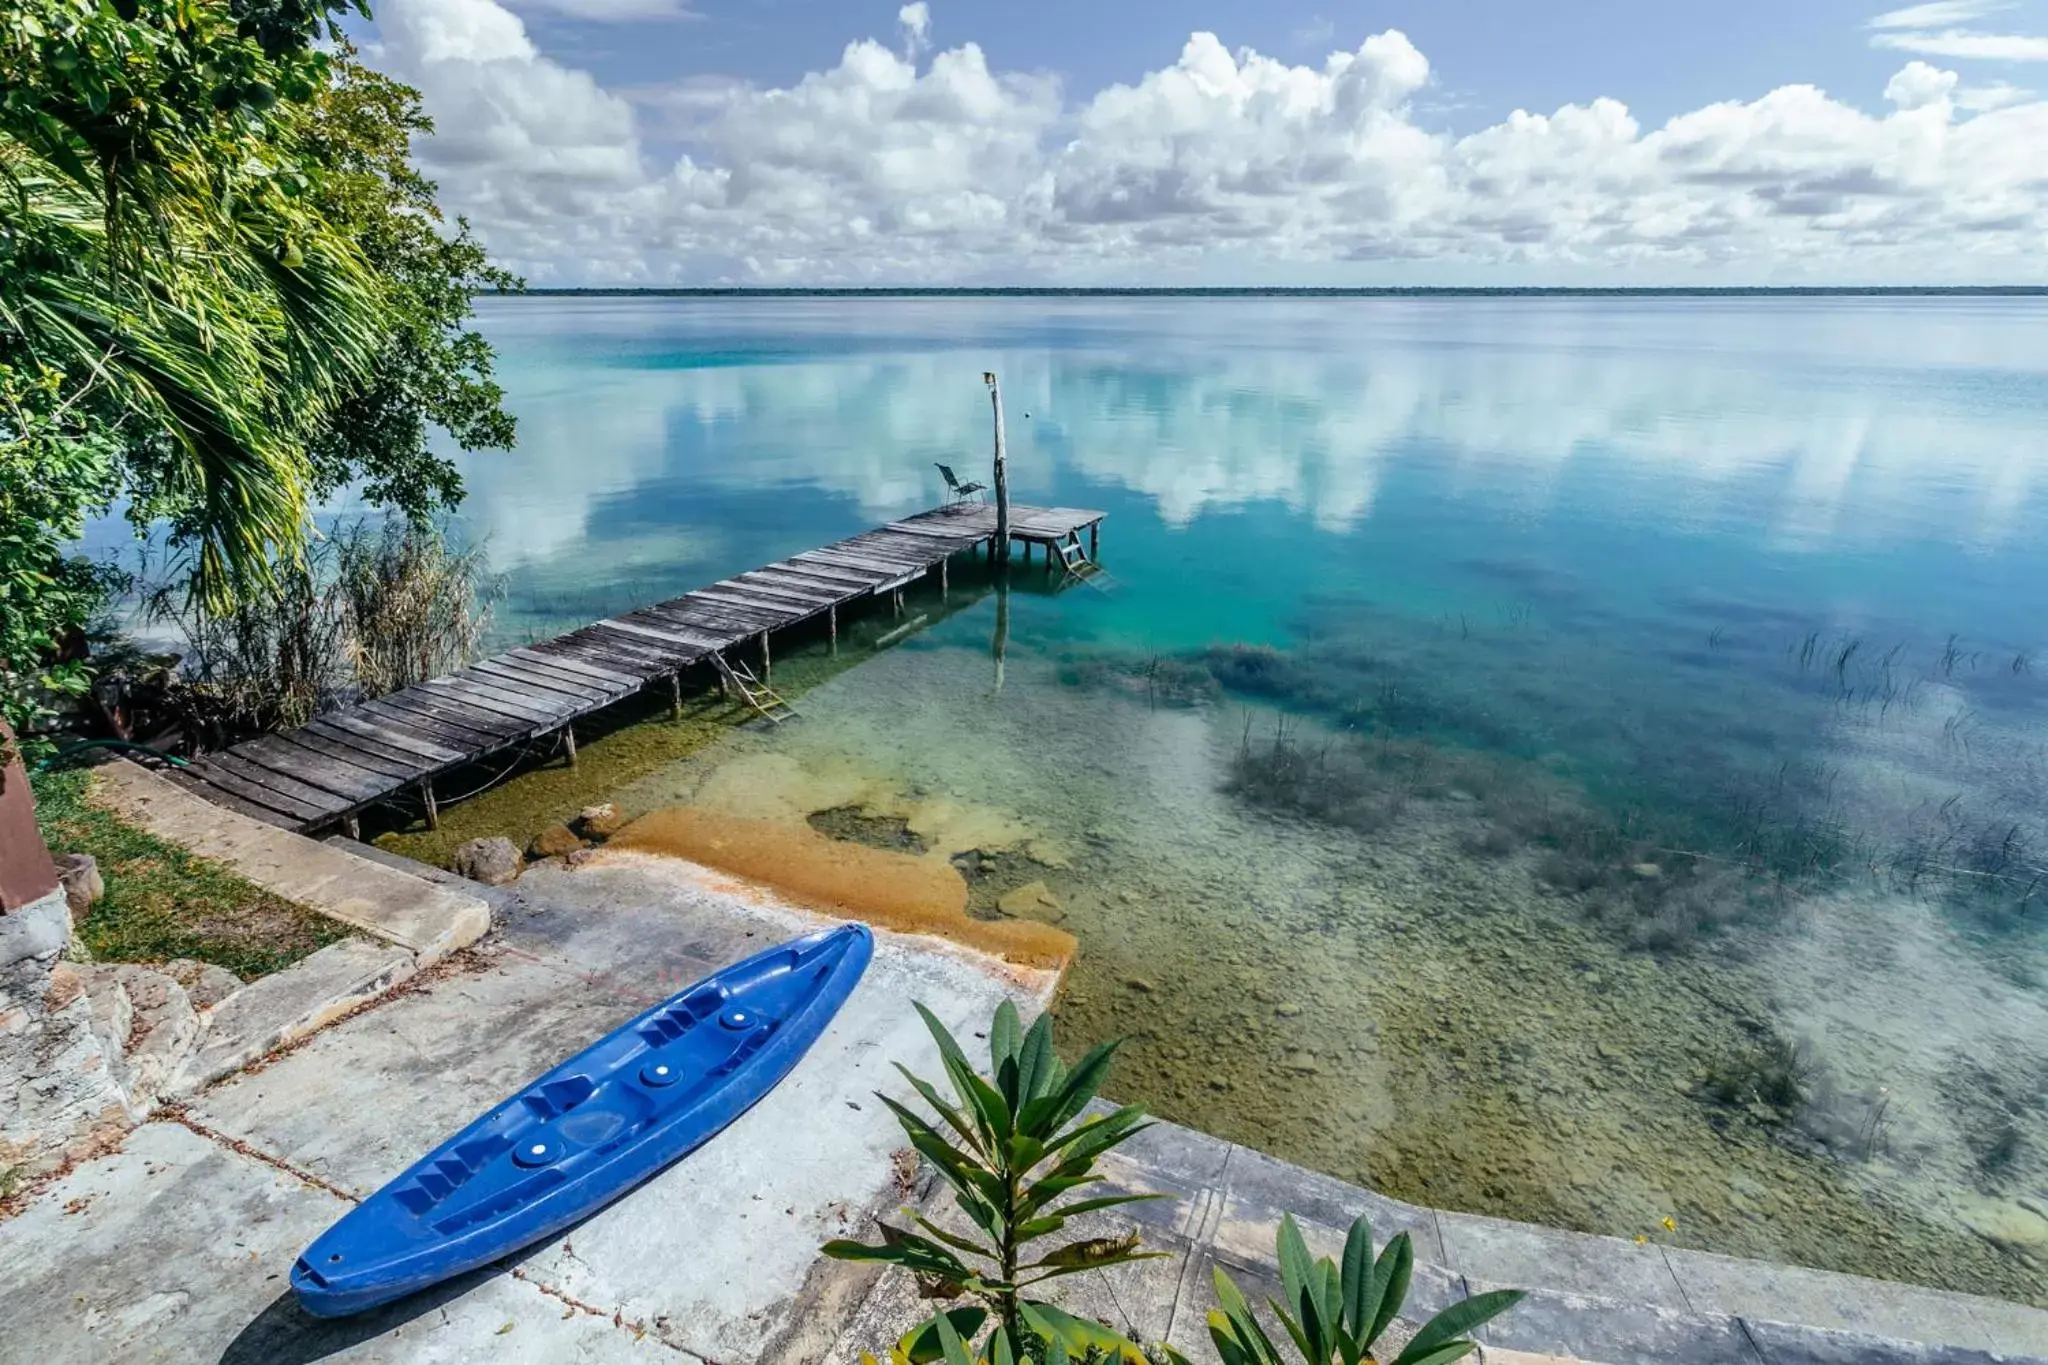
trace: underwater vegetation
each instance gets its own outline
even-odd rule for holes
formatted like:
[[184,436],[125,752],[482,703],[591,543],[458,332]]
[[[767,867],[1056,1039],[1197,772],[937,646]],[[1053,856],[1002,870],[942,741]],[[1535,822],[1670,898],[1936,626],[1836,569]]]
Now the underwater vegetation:
[[[1249,805],[1372,836],[1424,803],[1458,824],[1457,845],[1472,858],[1529,858],[1534,879],[1640,948],[1670,952],[1734,923],[1768,919],[1799,894],[1856,883],[1936,898],[1990,936],[2031,932],[2048,923],[2048,835],[2035,828],[2048,799],[2048,755],[2018,765],[1998,754],[2007,799],[1953,792],[1900,810],[1864,810],[1817,730],[1844,724],[1888,736],[1937,689],[1954,694],[1957,676],[1978,672],[1994,681],[1998,707],[2031,678],[2024,653],[1991,668],[1983,651],[1963,651],[1955,640],[1918,664],[1902,644],[1880,650],[1859,637],[1806,632],[1779,651],[1715,627],[1703,653],[1742,676],[1689,697],[1634,682],[1621,696],[1590,695],[1584,678],[1545,664],[1528,613],[1512,612],[1486,637],[1467,618],[1433,624],[1423,638],[1375,635],[1355,620],[1291,649],[1239,644],[1147,657],[1095,653],[1063,662],[1062,683],[1114,689],[1160,708],[1250,704],[1225,789]],[[1981,748],[1982,716],[1965,702],[1948,714],[1939,744],[1951,763],[1994,762]]]

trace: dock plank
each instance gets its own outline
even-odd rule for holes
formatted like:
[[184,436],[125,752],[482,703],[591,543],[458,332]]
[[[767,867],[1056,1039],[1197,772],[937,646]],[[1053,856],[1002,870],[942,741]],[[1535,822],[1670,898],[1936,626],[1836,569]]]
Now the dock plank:
[[251,781],[211,762],[208,757],[192,760],[184,771],[186,775],[223,790],[256,807],[263,808],[298,821],[315,821],[339,815],[342,808],[299,800],[260,783]]
[[466,751],[410,729],[400,729],[380,717],[370,715],[362,706],[346,712],[335,712],[319,718],[302,728],[318,733],[337,730],[345,737],[352,735],[402,751],[416,753],[425,761],[437,767],[461,761]]
[[757,572],[779,576],[789,576],[823,585],[841,593],[844,598],[855,597],[867,591],[872,581],[868,576],[823,564],[786,560],[767,566]]
[[521,734],[533,723],[522,717],[512,717],[482,710],[415,685],[380,699],[375,705],[405,712],[404,723],[411,724],[420,719],[432,720],[443,726],[481,737],[490,742],[499,742]]
[[496,678],[561,697],[579,707],[589,703],[602,704],[622,694],[619,690],[602,687],[593,681],[573,682],[561,674],[544,672],[531,665],[519,665],[500,659],[488,659],[471,666],[466,672],[476,676]]
[[165,770],[164,776],[173,783],[212,803],[265,823],[290,830],[300,829],[304,823],[300,818],[271,807],[246,800],[224,787],[214,785],[185,769],[172,767]]
[[850,590],[829,586],[821,582],[765,570],[756,570],[739,576],[737,580],[726,580],[731,583],[741,584],[758,591],[771,593],[810,603],[820,610],[846,600],[855,594]]
[[575,713],[580,707],[567,697],[533,688],[487,680],[468,671],[420,683],[423,689],[471,704],[496,710],[513,718],[528,718],[537,723],[550,723]]
[[363,798],[349,795],[315,783],[304,781],[252,758],[239,749],[208,755],[199,761],[209,772],[224,771],[244,781],[252,783],[289,798],[323,814],[339,814],[357,806]]
[[401,733],[415,735],[450,748],[455,762],[518,740],[527,732],[523,725],[507,723],[503,729],[482,729],[480,716],[467,724],[450,716],[445,708],[436,708],[409,690],[358,707],[359,714]]
[[229,754],[212,756],[217,760],[232,757],[261,765],[285,776],[344,798],[351,803],[374,799],[388,789],[388,775],[302,746],[282,736],[264,736],[236,747]]
[[638,675],[600,666],[579,658],[555,654],[543,654],[531,649],[514,649],[499,657],[590,677],[600,682],[616,685],[622,693],[636,690],[645,684],[646,679]]
[[330,735],[317,732],[309,725],[289,733],[288,742],[293,745],[343,761],[381,776],[388,782],[411,780],[434,766],[430,761],[415,755],[405,755],[365,739],[342,741]]

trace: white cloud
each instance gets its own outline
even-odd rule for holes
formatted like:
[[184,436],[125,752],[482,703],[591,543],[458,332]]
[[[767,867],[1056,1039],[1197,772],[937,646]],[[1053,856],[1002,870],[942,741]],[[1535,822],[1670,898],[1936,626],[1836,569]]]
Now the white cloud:
[[1975,59],[2026,62],[2048,61],[2048,37],[2028,35],[1979,33],[1965,30],[1882,32],[1872,38],[1873,46],[1952,59]]
[[1929,1],[1880,14],[1868,22],[1873,29],[1917,29],[1936,28],[1965,22],[2012,7],[2012,0],[1927,0]]
[[659,19],[692,19],[702,17],[681,0],[512,0],[514,8],[550,11],[572,18],[601,23],[641,21]]
[[[701,78],[626,98],[537,51],[519,20],[495,0],[386,0],[380,59],[423,90],[440,131],[416,149],[453,210],[468,212],[495,252],[536,282],[1725,282],[2043,279],[2048,199],[2034,149],[2048,144],[2048,103],[2007,85],[1970,86],[1924,61],[1909,62],[1884,90],[1889,109],[1873,114],[1807,85],[1711,105],[1647,129],[1618,101],[1597,97],[1547,113],[1522,112],[1461,138],[1445,134],[1414,106],[1433,81],[1430,63],[1401,32],[1386,31],[1312,64],[1294,64],[1196,32],[1169,65],[1075,101],[1049,76],[995,69],[972,41],[922,57],[932,16],[922,3],[901,10],[902,54],[872,40],[849,43],[836,64],[780,88]],[[635,104],[683,151],[659,165],[642,151]],[[1947,22],[1953,6],[1919,6],[1880,19]],[[1875,37],[1942,38],[1893,24]]]
[[1881,14],[1870,20],[1869,27],[1878,31],[1871,39],[1872,46],[1956,60],[2048,61],[2048,38],[2030,35],[1983,33],[1954,26],[2012,7],[2011,0],[1933,0]]
[[900,8],[898,18],[903,36],[906,59],[913,62],[924,52],[929,49],[931,24],[928,0],[914,0]]

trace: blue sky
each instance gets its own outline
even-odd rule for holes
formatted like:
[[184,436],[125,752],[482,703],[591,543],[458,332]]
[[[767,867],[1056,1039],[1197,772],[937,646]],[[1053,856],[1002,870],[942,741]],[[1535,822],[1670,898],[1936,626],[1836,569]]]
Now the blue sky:
[[[1463,131],[1496,121],[1518,107],[1545,111],[1596,94],[1613,95],[1653,122],[1717,100],[1752,97],[1784,84],[1812,83],[1836,93],[1874,98],[1902,62],[1897,53],[1873,46],[1868,21],[1887,6],[1867,0],[1720,0],[1711,6],[1620,0],[1370,0],[1037,0],[1032,5],[938,2],[934,7],[932,40],[941,47],[972,38],[998,66],[1059,72],[1078,95],[1143,77],[1195,30],[1213,30],[1227,42],[1297,61],[1318,60],[1340,42],[1397,27],[1428,54],[1444,82],[1435,99],[1445,125]],[[628,87],[688,76],[736,76],[767,85],[785,85],[834,63],[849,40],[895,32],[900,0],[696,0],[693,18],[603,24],[516,2],[543,49],[586,66],[608,82]],[[1998,14],[2000,29],[2048,31],[2048,22],[2028,23],[2048,7],[2036,0]],[[1984,62],[2011,77],[2025,68]]]
[[1033,6],[881,0],[385,0],[365,37],[372,59],[421,87],[441,131],[415,151],[456,207],[514,267],[543,283],[1824,283],[2042,280],[2048,238],[2048,101],[2048,0],[1930,0],[1898,7],[1844,0],[1727,0],[1710,7],[1608,1],[1392,0],[1041,1]]

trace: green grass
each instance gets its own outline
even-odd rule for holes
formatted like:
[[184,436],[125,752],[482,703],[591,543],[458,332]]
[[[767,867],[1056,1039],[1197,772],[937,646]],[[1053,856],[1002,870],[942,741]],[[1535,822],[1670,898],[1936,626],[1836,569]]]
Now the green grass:
[[344,925],[314,913],[259,888],[214,863],[156,838],[89,802],[90,772],[74,770],[37,774],[31,779],[41,829],[53,852],[83,852],[95,856],[108,893],[80,927],[80,937],[97,961],[156,962],[189,957],[220,966],[245,979],[268,974],[353,933]]

